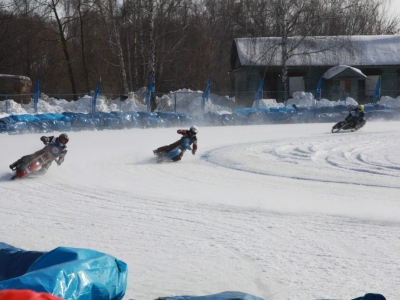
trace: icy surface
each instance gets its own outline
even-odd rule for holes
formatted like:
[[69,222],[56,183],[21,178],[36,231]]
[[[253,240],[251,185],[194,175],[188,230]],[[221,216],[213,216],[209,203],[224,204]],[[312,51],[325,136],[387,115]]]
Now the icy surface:
[[93,249],[113,255],[129,265],[128,287],[125,299],[146,300],[175,295],[207,295],[230,290],[240,291],[268,299],[312,300],[317,299],[352,299],[368,292],[381,293],[388,299],[397,299],[400,283],[400,218],[400,122],[371,122],[355,133],[329,133],[333,124],[306,124],[216,127],[200,128],[198,153],[194,156],[187,152],[181,162],[157,164],[151,150],[178,140],[175,128],[71,132],[65,163],[59,167],[53,165],[45,176],[12,181],[8,165],[23,155],[31,153],[41,148],[40,135],[0,135],[0,154],[2,158],[0,169],[0,240],[22,249],[48,251],[60,245]]

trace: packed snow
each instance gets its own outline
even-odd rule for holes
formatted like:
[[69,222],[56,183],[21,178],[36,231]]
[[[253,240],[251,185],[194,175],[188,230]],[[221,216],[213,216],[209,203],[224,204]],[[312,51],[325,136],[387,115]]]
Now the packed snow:
[[[201,127],[198,136],[200,149],[194,156],[188,151],[178,163],[157,163],[152,150],[180,139],[175,128],[162,128],[69,132],[68,154],[62,166],[53,165],[45,176],[9,181],[13,173],[7,166],[22,156],[38,150],[43,146],[39,139],[42,134],[0,135],[0,154],[2,158],[0,169],[0,241],[27,250],[48,251],[60,246],[94,249],[112,255],[128,264],[129,272],[125,299],[148,300],[163,296],[187,295],[202,296],[227,291],[240,291],[264,298],[281,300],[350,299],[369,293],[381,293],[388,299],[397,299],[400,283],[399,275],[400,269],[400,197],[400,122],[369,122],[356,133],[329,133],[333,124],[294,124],[212,127]],[[298,94],[298,99],[307,99],[307,94]],[[268,105],[276,105],[271,101],[263,101]]]

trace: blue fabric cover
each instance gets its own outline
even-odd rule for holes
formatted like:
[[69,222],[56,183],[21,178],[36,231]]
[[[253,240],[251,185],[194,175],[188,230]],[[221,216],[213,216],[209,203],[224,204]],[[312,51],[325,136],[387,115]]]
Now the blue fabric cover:
[[271,111],[270,108],[257,108],[257,111],[270,112]]
[[63,115],[67,116],[70,118],[70,122],[71,126],[75,129],[95,129],[96,125],[95,124],[88,115],[81,113],[64,112]]
[[34,115],[26,114],[23,114],[19,115],[10,115],[9,117],[16,121],[17,122],[28,122],[39,121],[40,119]]
[[[30,265],[25,274],[6,280],[0,281],[0,290],[9,289],[29,289],[38,292],[47,292],[64,299],[73,300],[85,300],[94,299],[98,300],[107,299],[117,300],[122,299],[126,291],[127,279],[127,265],[123,262],[109,255],[93,250],[62,247],[59,247],[40,256],[35,262]],[[27,259],[27,265],[32,261]]]
[[390,120],[394,119],[399,116],[394,112],[396,111],[385,109],[387,110],[383,110],[382,108],[382,110],[378,110],[370,111],[366,113],[366,119],[370,118],[373,119],[381,119]]
[[[46,133],[54,131],[68,131],[116,129],[131,128],[135,127],[148,128],[179,126],[185,126],[195,124],[202,126],[239,125],[253,124],[284,123],[337,122],[342,116],[343,120],[347,115],[348,111],[348,106],[344,105],[335,105],[337,106],[315,107],[292,107],[258,108],[244,108],[238,109],[232,114],[221,114],[213,112],[208,112],[202,115],[188,116],[184,114],[171,112],[137,112],[133,111],[123,112],[118,111],[109,113],[101,112],[97,112],[88,114],[69,112],[63,112],[62,114],[50,113],[31,115],[27,114],[19,115],[13,115],[0,119],[0,133],[16,134],[31,133]],[[398,120],[400,113],[400,108],[393,108],[387,109],[386,106],[374,104],[366,104],[365,106],[367,120],[377,119],[394,120]]]
[[369,293],[365,295],[366,296],[356,298],[352,300],[386,300],[386,299],[383,295],[379,294],[375,294]]
[[53,120],[68,122],[66,121],[70,121],[70,117],[67,116],[62,114],[52,113],[46,113],[42,114],[38,114],[35,116],[41,120],[48,121],[55,121]]
[[238,109],[234,112],[237,113],[239,115],[246,116],[251,112],[258,110],[255,108],[241,108],[239,109]]
[[12,246],[5,243],[0,242],[0,282],[9,279],[20,276],[26,273],[32,264],[41,256],[46,252],[32,251],[27,251]]
[[115,117],[115,118],[119,120],[119,123],[122,128],[130,128],[135,127],[138,125],[139,121],[139,115],[135,112],[133,111],[129,112],[124,112],[114,111],[110,113]]
[[252,295],[240,292],[232,291],[228,291],[226,292],[222,292],[222,293],[204,296],[176,296],[172,297],[158,298],[158,300],[263,300],[263,299]]
[[101,112],[97,112],[93,113],[86,115],[93,121],[97,128],[102,129],[115,129],[122,128],[123,124],[121,123],[120,119],[115,117],[114,114]]

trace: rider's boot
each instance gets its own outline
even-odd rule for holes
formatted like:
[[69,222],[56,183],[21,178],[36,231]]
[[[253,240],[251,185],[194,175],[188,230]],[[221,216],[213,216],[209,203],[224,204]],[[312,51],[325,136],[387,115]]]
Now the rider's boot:
[[13,172],[14,170],[18,170],[21,166],[23,166],[29,162],[29,154],[28,156],[24,156],[9,166],[11,170],[12,168]]
[[9,166],[12,171],[13,169],[13,171],[17,169],[17,168],[20,164],[20,160],[18,160]]

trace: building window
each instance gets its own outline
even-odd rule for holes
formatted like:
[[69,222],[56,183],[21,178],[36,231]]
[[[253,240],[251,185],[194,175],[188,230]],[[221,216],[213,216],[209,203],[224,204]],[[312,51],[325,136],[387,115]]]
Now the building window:
[[289,92],[291,97],[293,94],[293,92],[301,91],[305,91],[305,83],[304,76],[296,76],[292,77],[289,77]]

